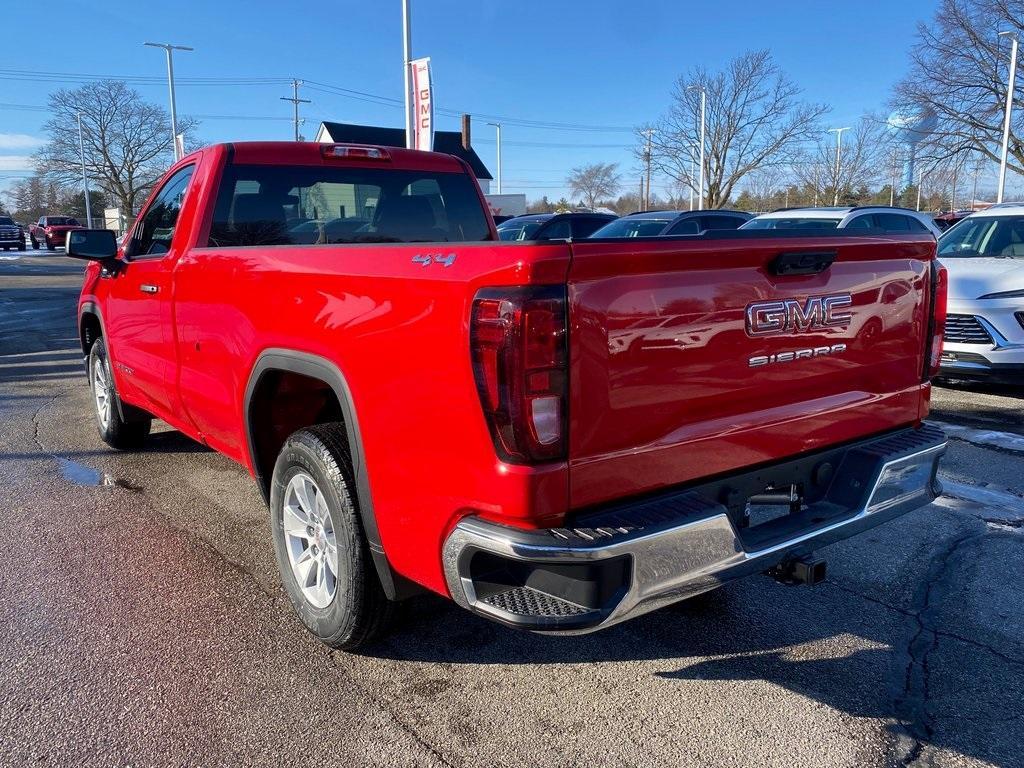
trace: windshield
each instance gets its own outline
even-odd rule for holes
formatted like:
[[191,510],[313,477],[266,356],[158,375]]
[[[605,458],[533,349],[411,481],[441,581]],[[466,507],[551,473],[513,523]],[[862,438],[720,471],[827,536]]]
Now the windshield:
[[530,240],[545,222],[534,220],[533,221],[517,222],[510,221],[498,227],[497,231],[500,240],[505,241],[511,241]]
[[16,223],[12,219],[8,217],[4,217],[0,216],[0,225],[12,226]]
[[659,235],[673,219],[669,218],[660,219],[640,218],[623,218],[614,220],[603,226],[590,235],[591,238],[618,238],[649,237]]
[[986,216],[975,218],[966,218],[945,232],[939,240],[938,255],[945,258],[960,257],[1024,258],[1024,216]]
[[739,229],[747,230],[752,229],[832,229],[837,228],[842,218],[799,217],[771,218],[766,217],[752,219],[744,223]]

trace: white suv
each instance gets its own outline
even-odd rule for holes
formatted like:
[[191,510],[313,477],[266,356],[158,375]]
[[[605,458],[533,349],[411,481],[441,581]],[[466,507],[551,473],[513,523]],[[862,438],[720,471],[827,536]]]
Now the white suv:
[[880,206],[851,207],[790,208],[759,215],[743,224],[739,229],[812,229],[829,228],[852,229],[876,229],[888,232],[918,232],[927,231],[937,238],[942,234],[931,216],[909,209]]
[[996,205],[967,217],[945,232],[939,240],[938,255],[949,274],[949,295],[948,312],[940,375],[953,378],[989,380],[1013,384],[1024,383],[1024,203],[1009,203]]

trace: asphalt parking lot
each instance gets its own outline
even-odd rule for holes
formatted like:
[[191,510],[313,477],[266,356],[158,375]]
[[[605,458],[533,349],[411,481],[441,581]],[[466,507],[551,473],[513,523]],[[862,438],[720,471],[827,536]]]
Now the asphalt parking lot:
[[361,656],[328,651],[304,632],[279,588],[266,512],[253,482],[243,468],[164,427],[139,454],[114,454],[97,438],[77,344],[74,311],[83,266],[59,255],[0,255],[0,364],[0,754],[0,765],[345,765],[557,766],[1024,765],[1024,390],[956,386],[937,389],[933,414],[952,434],[943,478],[949,494],[937,503],[822,552],[829,560],[828,582],[815,588],[788,587],[759,576],[592,636],[560,639],[523,634],[485,622],[437,598],[421,598],[408,607],[396,633]]

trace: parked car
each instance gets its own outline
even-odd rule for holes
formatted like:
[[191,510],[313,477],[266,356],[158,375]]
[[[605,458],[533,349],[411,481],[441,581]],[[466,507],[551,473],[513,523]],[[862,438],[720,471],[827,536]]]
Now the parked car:
[[53,251],[56,247],[65,245],[66,237],[69,231],[86,228],[74,218],[66,216],[41,216],[37,223],[30,226],[30,238],[33,249],[39,249],[42,245],[48,250]]
[[937,227],[944,232],[951,227],[975,211],[968,209],[941,213],[933,217]]
[[937,238],[942,232],[929,215],[909,209],[881,206],[852,207],[789,208],[759,215],[742,225],[741,229],[816,229],[827,228],[850,229],[873,229],[894,233],[917,232],[928,232]]
[[702,231],[736,229],[753,216],[749,213],[722,209],[703,211],[657,211],[633,213],[614,220],[606,224],[592,234],[591,238],[622,238],[696,234]]
[[26,246],[25,237],[23,229],[11,218],[6,216],[0,216],[0,246],[4,252],[14,247],[20,251],[26,251]]
[[616,218],[614,215],[588,212],[529,214],[515,217],[501,223],[497,229],[499,239],[505,241],[531,241],[569,239],[580,239],[588,237],[597,229]]
[[[66,254],[89,260],[77,312],[99,437],[115,449],[137,449],[156,417],[249,468],[269,504],[272,535],[284,589],[304,625],[330,647],[355,648],[382,632],[395,601],[427,589],[504,625],[545,632],[593,631],[769,568],[782,579],[814,583],[824,577],[824,561],[811,552],[926,504],[939,492],[935,471],[946,442],[940,430],[926,424],[933,361],[938,363],[945,296],[933,238],[923,233],[881,238],[738,231],[645,242],[579,240],[500,244],[471,170],[452,156],[393,148],[288,142],[211,145],[178,161],[159,182],[120,248],[110,230],[70,231]],[[288,224],[327,210],[357,212],[360,223],[324,245]]]
[[949,273],[949,311],[941,365],[941,375],[950,378],[985,380],[1018,385],[1024,383],[1024,203],[997,204],[963,219],[939,238],[938,253]]

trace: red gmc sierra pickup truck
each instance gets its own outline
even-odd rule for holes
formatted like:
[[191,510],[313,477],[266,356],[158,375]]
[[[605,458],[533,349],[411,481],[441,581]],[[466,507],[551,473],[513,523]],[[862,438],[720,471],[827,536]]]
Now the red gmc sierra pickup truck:
[[581,632],[601,628],[758,571],[799,582],[821,579],[823,562],[812,551],[932,501],[940,491],[935,472],[946,443],[941,431],[924,423],[941,346],[947,289],[930,234],[718,231],[666,238],[501,243],[470,168],[452,156],[400,149],[333,144],[240,143],[211,146],[184,158],[167,172],[120,245],[109,230],[72,230],[67,255],[89,259],[77,315],[100,436],[115,449],[131,449],[144,441],[154,416],[246,466],[265,495],[284,588],[306,627],[331,647],[354,648],[380,633],[396,601],[426,588],[505,625],[546,632]]

